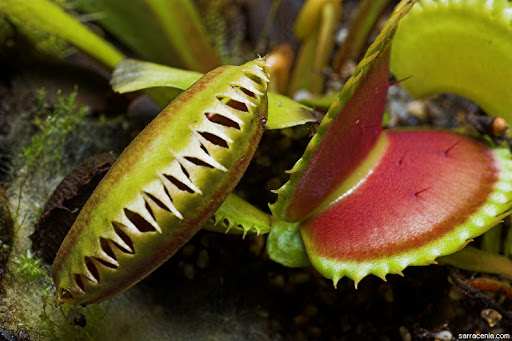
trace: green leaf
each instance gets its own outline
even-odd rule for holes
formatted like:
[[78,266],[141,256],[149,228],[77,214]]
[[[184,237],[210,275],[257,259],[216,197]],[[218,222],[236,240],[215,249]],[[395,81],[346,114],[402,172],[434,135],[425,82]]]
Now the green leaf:
[[346,61],[353,59],[357,60],[361,56],[364,51],[364,47],[367,42],[368,38],[380,15],[389,3],[389,0],[382,0],[378,1],[370,0],[362,0],[359,4],[356,14],[352,20],[347,36],[345,40],[338,50],[334,58],[333,65],[333,71],[340,73]]
[[276,93],[270,92],[268,93],[269,105],[269,113],[267,125],[267,129],[282,129],[307,123],[316,122],[316,120],[313,116],[313,110],[309,107],[299,103],[286,96]]
[[[173,68],[157,64],[130,59],[126,59],[119,63],[112,76],[111,83],[114,91],[122,93],[154,88],[160,88],[158,92],[165,92],[164,87],[184,90],[190,86],[203,75],[199,73]],[[311,108],[294,101],[288,97],[276,93],[268,92],[269,108],[268,120],[266,124],[266,129],[281,129],[316,121],[312,114],[313,112]],[[172,98],[173,91],[167,98]]]
[[170,87],[184,90],[188,88],[204,75],[201,73],[179,69],[157,64],[133,59],[125,59],[117,65],[112,75],[110,83],[114,91],[121,93],[131,92],[154,87]]
[[295,223],[290,223],[278,220],[276,220],[273,225],[267,240],[267,251],[270,258],[276,262],[289,267],[303,267],[311,265],[308,255],[305,248],[304,243],[300,234],[299,224]]
[[306,90],[314,94],[321,92],[324,86],[325,80],[324,73],[328,63],[330,55],[334,45],[334,38],[335,32],[338,27],[341,14],[341,0],[308,0],[304,5],[295,23],[295,29],[296,37],[303,41],[297,57],[291,79],[288,94],[293,95],[300,90]]
[[330,106],[334,103],[334,101],[338,98],[339,94],[338,92],[334,92],[336,93],[331,93],[315,97],[302,100],[301,101],[303,104],[314,107],[317,109],[327,111]]
[[481,245],[480,246],[482,250],[491,253],[496,254],[500,254],[501,247],[502,241],[502,224],[496,226],[482,235]]
[[200,15],[197,11],[193,2],[188,0],[176,1],[147,0],[125,1],[83,0],[78,2],[80,7],[89,12],[98,12],[107,14],[99,22],[109,31],[144,58],[151,61],[203,72],[207,72],[221,64],[216,52],[211,46],[207,35],[201,23]]
[[510,278],[512,278],[512,261],[506,257],[501,256],[478,249],[467,245],[465,248],[457,252],[447,256],[440,257],[436,260],[441,264],[448,264],[464,270],[471,271],[505,275]]
[[113,46],[101,38],[75,19],[66,13],[54,3],[46,0],[34,1],[12,0],[2,0],[0,3],[0,11],[14,17],[19,21],[27,25],[31,25],[41,30],[57,36],[69,42],[90,55],[108,67],[113,69],[118,62],[125,57]]

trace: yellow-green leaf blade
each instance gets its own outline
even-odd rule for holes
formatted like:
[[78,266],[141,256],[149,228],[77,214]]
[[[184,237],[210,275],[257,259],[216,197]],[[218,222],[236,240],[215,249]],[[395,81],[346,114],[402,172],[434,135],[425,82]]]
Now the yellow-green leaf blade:
[[20,21],[36,27],[41,30],[55,35],[61,37],[98,60],[110,68],[114,68],[116,64],[124,58],[123,54],[112,45],[95,34],[82,24],[66,13],[58,6],[54,3],[46,0],[34,1],[12,0],[4,0],[0,2],[0,11],[16,18]]
[[[201,73],[173,68],[153,63],[145,62],[132,59],[126,59],[119,63],[114,71],[111,82],[114,91],[123,93],[153,88],[157,87],[164,88],[166,87],[184,90],[189,87],[203,75]],[[294,101],[288,97],[272,92],[268,92],[269,109],[268,120],[266,124],[266,129],[281,129],[316,121],[313,115],[313,110],[309,107]]]

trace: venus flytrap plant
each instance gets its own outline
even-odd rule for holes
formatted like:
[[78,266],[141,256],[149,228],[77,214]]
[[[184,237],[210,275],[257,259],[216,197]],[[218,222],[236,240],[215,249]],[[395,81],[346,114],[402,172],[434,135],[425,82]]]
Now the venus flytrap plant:
[[[290,181],[278,191],[278,201],[270,207],[275,217],[271,217],[236,196],[230,196],[206,225],[207,229],[242,233],[271,231],[267,248],[271,258],[288,266],[306,266],[310,261],[317,270],[336,284],[343,275],[352,278],[356,284],[369,273],[383,278],[390,273],[400,273],[406,266],[432,264],[438,256],[452,253],[464,247],[470,239],[483,233],[507,215],[511,205],[512,195],[509,190],[512,186],[510,155],[506,149],[490,149],[485,143],[454,132],[438,130],[382,130],[381,125],[387,94],[391,39],[399,22],[416,1],[403,1],[398,5],[388,23],[364,57],[330,109],[302,158],[292,169]],[[199,75],[144,62],[126,60],[119,64],[112,79],[114,89],[124,92],[154,87],[170,87],[185,90]],[[97,272],[96,256],[81,256],[80,270],[63,287],[70,291],[61,291],[60,301],[89,303],[111,296],[112,292],[92,298],[74,298],[95,289],[102,275]],[[144,224],[152,233],[159,230],[150,223],[153,214],[142,216],[141,202],[136,209],[124,211],[122,226]],[[159,196],[143,196],[151,209],[161,205],[153,200]],[[299,124],[296,114],[284,120],[288,126]],[[111,253],[116,244],[109,243],[104,253]],[[269,116],[268,126],[281,129]],[[118,237],[119,249],[124,250]],[[286,117],[280,113],[274,117]]]
[[300,232],[309,258],[316,269],[336,284],[343,275],[352,278],[356,284],[369,273],[385,279],[388,273],[400,273],[406,266],[432,264],[438,256],[452,253],[464,247],[472,238],[482,234],[508,214],[512,203],[512,164],[509,151],[503,148],[490,149],[486,144],[467,136],[448,131],[397,129],[383,131],[381,125],[387,93],[391,38],[398,22],[415,2],[402,1],[379,36],[370,48],[328,112],[302,158],[292,169],[290,181],[277,191],[279,199],[271,207],[275,216],[283,220],[299,223],[287,233]]
[[[388,86],[389,60],[400,54],[398,44],[390,51],[391,39],[398,23],[416,2],[404,0],[399,4],[390,20],[338,95],[301,159],[291,171],[290,181],[277,191],[279,199],[272,206],[273,217],[231,193],[251,159],[264,128],[279,129],[315,121],[310,108],[281,95],[267,92],[268,75],[262,58],[239,67],[221,67],[205,75],[130,59],[118,63],[112,78],[113,88],[120,93],[153,88],[183,92],[133,141],[95,191],[83,209],[61,247],[54,264],[53,272],[59,303],[88,304],[107,299],[135,284],[171,256],[202,227],[214,231],[244,234],[270,232],[266,248],[272,259],[290,267],[312,265],[336,284],[343,275],[352,278],[356,285],[365,276],[373,274],[384,279],[390,273],[400,273],[406,266],[432,264],[438,256],[453,253],[501,220],[511,207],[512,169],[509,151],[499,148],[491,149],[484,142],[451,131],[418,129],[382,131],[382,120]],[[332,47],[329,40],[337,23],[339,1],[312,2],[305,9],[318,6],[312,19],[299,19],[301,29],[315,33],[306,46],[307,56],[299,58],[295,65],[313,66],[311,86],[319,92],[322,87],[321,75]],[[489,1],[484,4],[499,18],[507,17],[507,6],[492,7]],[[299,60],[305,57],[316,59],[305,63]],[[112,59],[103,61],[112,68]],[[506,105],[493,111],[508,110]],[[494,100],[505,100],[502,94]],[[315,57],[310,51],[320,51]]]
[[268,73],[264,59],[259,59],[238,67],[230,66],[221,67],[207,74],[177,98],[139,134],[135,140],[128,146],[88,200],[60,248],[53,266],[53,277],[57,287],[58,301],[77,304],[89,304],[107,299],[136,283],[170,257],[201,228],[231,191],[242,175],[250,161],[263,131],[267,112],[267,95]]

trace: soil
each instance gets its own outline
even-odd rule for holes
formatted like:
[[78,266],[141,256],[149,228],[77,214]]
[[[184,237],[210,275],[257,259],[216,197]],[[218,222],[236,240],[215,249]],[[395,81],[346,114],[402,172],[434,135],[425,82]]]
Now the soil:
[[[404,278],[393,274],[387,277],[387,282],[372,276],[363,280],[355,290],[353,280],[341,279],[337,289],[312,268],[291,269],[272,262],[262,247],[264,237],[251,236],[243,240],[236,236],[223,235],[202,231],[192,239],[184,249],[146,279],[139,284],[166,311],[180,312],[199,326],[218,323],[221,328],[241,329],[247,340],[443,340],[439,337],[450,333],[453,337],[445,340],[456,340],[459,333],[492,332],[496,333],[511,330],[512,318],[504,316],[492,329],[481,316],[482,310],[489,307],[490,299],[479,299],[465,295],[465,290],[451,283],[450,274],[455,270],[444,266],[410,267],[404,271]],[[451,274],[464,280],[472,274]]]

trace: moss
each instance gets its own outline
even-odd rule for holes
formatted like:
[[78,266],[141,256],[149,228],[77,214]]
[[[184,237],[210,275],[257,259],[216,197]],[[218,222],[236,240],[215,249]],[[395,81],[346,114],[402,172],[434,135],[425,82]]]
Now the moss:
[[25,280],[30,281],[35,280],[46,275],[44,271],[41,266],[41,259],[35,258],[31,251],[27,249],[26,253],[12,260],[14,261],[12,262],[18,265],[14,270],[19,272]]
[[29,236],[33,230],[33,224],[41,214],[47,198],[63,177],[81,161],[97,153],[112,149],[117,150],[123,146],[120,141],[124,136],[120,121],[106,118],[97,118],[91,115],[86,107],[77,105],[76,101],[78,94],[77,89],[67,96],[59,93],[53,105],[49,103],[47,92],[42,88],[34,97],[31,109],[25,112],[13,112],[5,130],[6,134],[0,134],[0,144],[3,153],[9,162],[6,166],[8,175],[6,190],[14,224],[14,232],[9,243],[0,243],[0,247],[10,248],[5,251],[0,251],[0,256],[11,250],[0,284],[6,294],[0,298],[0,320],[4,328],[15,330],[21,326],[26,328],[33,339],[70,340],[76,339],[87,340],[96,334],[106,310],[104,306],[79,311],[86,319],[87,327],[76,326],[74,318],[67,318],[68,311],[62,311],[54,307],[52,301],[56,290],[47,274],[51,267],[29,250],[31,246]]
[[[13,213],[13,219],[18,220],[26,216],[26,223],[35,222],[41,214],[45,201],[64,176],[83,160],[95,154],[111,150],[118,150],[124,147],[124,132],[120,121],[94,117],[86,106],[77,105],[78,91],[76,87],[68,96],[58,92],[56,98],[52,100],[53,104],[48,102],[50,97],[43,88],[38,91],[33,102],[33,106],[29,111],[18,113],[13,113],[6,128],[7,134],[0,136],[0,145],[4,154],[9,161],[7,184],[7,192],[16,209]],[[24,223],[18,221],[19,227]]]
[[55,287],[52,280],[46,273],[43,267],[42,260],[38,258],[29,250],[12,260],[16,267],[11,267],[11,269],[19,274],[18,278],[27,283],[42,283],[36,287],[32,284],[30,286],[39,288],[38,294],[40,298],[41,309],[38,316],[39,320],[34,322],[26,321],[27,317],[25,315],[22,325],[30,331],[45,331],[45,335],[51,340],[93,340],[99,338],[101,330],[100,325],[107,314],[109,310],[110,301],[105,304],[95,305],[88,307],[73,306],[65,304],[56,309],[54,300]]
[[42,297],[43,304],[43,308],[39,318],[39,322],[44,330],[46,331],[51,340],[96,340],[101,338],[102,329],[99,327],[109,311],[110,305],[110,301],[102,304],[85,307],[73,306],[65,304],[57,308],[54,307],[53,302],[48,300],[48,297]]
[[45,91],[41,89],[38,95],[37,114],[35,118],[36,123],[39,127],[39,132],[32,137],[30,144],[23,149],[23,156],[29,169],[40,166],[41,162],[57,163],[63,154],[65,154],[65,147],[69,139],[78,128],[82,125],[87,114],[86,107],[76,107],[75,101],[77,94],[76,88],[68,97],[58,96],[56,105],[45,117],[41,117],[46,114],[49,109],[44,101]]

